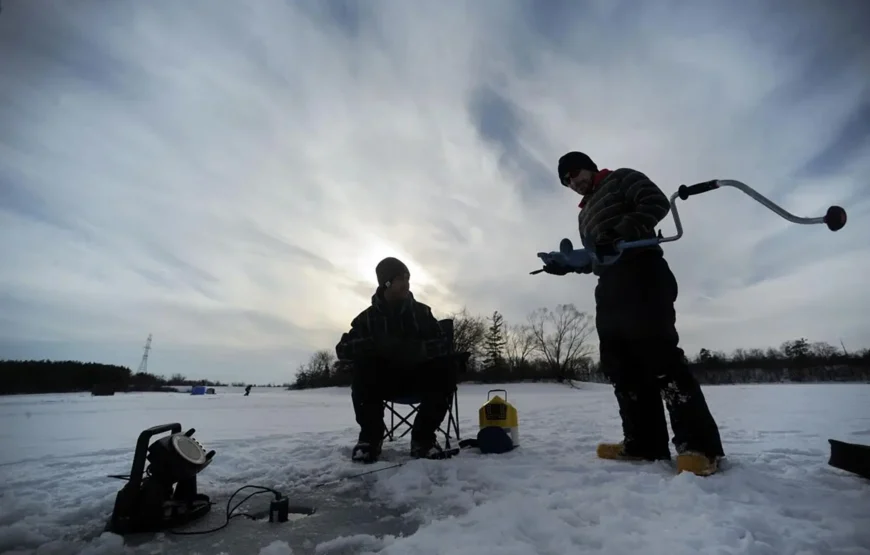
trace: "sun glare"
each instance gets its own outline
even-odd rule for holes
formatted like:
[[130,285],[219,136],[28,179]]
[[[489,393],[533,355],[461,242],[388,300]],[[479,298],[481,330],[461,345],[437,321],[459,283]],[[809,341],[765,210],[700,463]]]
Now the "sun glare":
[[411,274],[411,285],[412,291],[415,285],[428,286],[436,285],[432,276],[419,265],[408,252],[378,237],[373,236],[365,239],[365,246],[358,251],[356,258],[356,268],[358,276],[362,281],[376,283],[375,267],[383,259],[391,256],[397,258],[406,264]]

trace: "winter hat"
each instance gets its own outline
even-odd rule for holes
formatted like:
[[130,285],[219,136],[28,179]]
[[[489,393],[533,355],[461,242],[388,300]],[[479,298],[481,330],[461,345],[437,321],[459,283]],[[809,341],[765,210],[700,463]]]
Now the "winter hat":
[[386,286],[387,283],[406,273],[410,274],[409,270],[405,264],[396,258],[392,257],[387,257],[378,263],[375,270],[379,286]]
[[582,170],[589,170],[594,172],[598,172],[598,168],[594,161],[586,154],[577,151],[573,151],[564,155],[559,159],[558,166],[558,173],[561,184],[565,185],[568,177]]

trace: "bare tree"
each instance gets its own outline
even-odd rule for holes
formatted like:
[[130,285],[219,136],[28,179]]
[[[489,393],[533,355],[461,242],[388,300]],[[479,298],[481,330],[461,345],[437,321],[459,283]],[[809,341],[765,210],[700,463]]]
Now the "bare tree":
[[838,355],[839,355],[839,350],[835,347],[826,342],[813,342],[810,346],[810,353],[815,357],[821,359],[832,359]]
[[454,351],[471,353],[471,360],[468,367],[473,367],[473,363],[480,355],[483,345],[486,332],[486,326],[484,320],[478,316],[471,316],[465,307],[461,312],[452,315],[454,331],[453,345]]
[[330,350],[322,349],[313,353],[309,360],[308,365],[309,370],[316,374],[322,375],[328,377],[336,360],[335,354]]
[[336,362],[336,358],[332,351],[323,349],[316,351],[311,355],[306,364],[302,364],[297,368],[295,387],[301,389],[312,387],[324,387],[329,385],[332,377],[332,369]]
[[530,325],[509,325],[506,335],[505,348],[506,357],[509,365],[512,370],[522,367],[526,363],[533,352],[535,347],[535,337]]
[[588,339],[594,332],[593,320],[588,314],[578,311],[573,304],[561,304],[553,312],[546,308],[541,308],[531,313],[528,318],[531,331],[534,338],[534,350],[540,354],[556,379],[561,382],[576,376],[578,371],[589,366],[592,349]]

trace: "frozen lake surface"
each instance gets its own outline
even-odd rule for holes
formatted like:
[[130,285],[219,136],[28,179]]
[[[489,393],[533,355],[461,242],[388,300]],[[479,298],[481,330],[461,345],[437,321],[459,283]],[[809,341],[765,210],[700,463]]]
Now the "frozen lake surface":
[[[91,554],[339,554],[362,553],[411,554],[658,554],[851,555],[870,554],[870,482],[827,466],[828,438],[870,444],[870,384],[706,386],[708,402],[720,425],[728,459],[722,474],[707,478],[674,474],[673,465],[620,463],[595,459],[596,442],[621,437],[617,410],[610,386],[582,383],[580,390],[552,384],[504,385],[519,412],[521,447],[509,454],[485,457],[468,451],[449,461],[412,461],[400,467],[314,489],[320,483],[393,464],[387,460],[365,468],[348,461],[357,432],[347,388],[294,392],[257,388],[246,398],[240,389],[220,388],[211,396],[157,393],[93,397],[83,394],[0,397],[0,553],[51,555]],[[315,505],[317,514],[283,525],[237,518],[221,531],[201,536],[160,535],[127,539],[101,533],[122,483],[105,475],[129,473],[136,438],[143,429],[170,421],[196,429],[196,439],[217,453],[213,463],[198,477],[200,490],[217,502],[209,516],[189,529],[210,528],[223,523],[227,496],[241,486],[255,483],[283,491],[294,503]],[[491,386],[466,385],[460,388],[461,429],[465,438],[477,433],[477,411]],[[388,458],[403,460],[408,438],[387,445]],[[268,507],[269,495],[254,497],[244,509],[257,513]]]

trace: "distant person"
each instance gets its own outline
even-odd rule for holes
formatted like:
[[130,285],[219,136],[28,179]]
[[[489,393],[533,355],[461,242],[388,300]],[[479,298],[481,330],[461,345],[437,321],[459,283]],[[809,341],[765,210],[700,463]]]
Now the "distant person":
[[245,389],[245,393],[244,396],[248,396],[249,395],[252,388],[252,385],[247,385]]
[[[703,475],[714,474],[724,453],[717,425],[709,410],[699,384],[691,372],[679,343],[674,305],[678,294],[678,285],[659,245],[625,250],[615,264],[591,269],[599,278],[595,291],[597,333],[599,338],[601,368],[613,385],[623,429],[624,440],[618,444],[601,443],[596,451],[601,458],[623,460],[670,460],[668,429],[661,398],[667,406],[674,435],[678,470]],[[671,209],[668,198],[645,174],[631,169],[600,170],[590,157],[580,152],[570,152],[559,158],[558,175],[563,185],[580,195],[579,230],[584,247],[596,252],[599,257],[617,254],[616,243],[656,237],[655,228]],[[544,268],[550,274],[565,275],[573,270],[552,265]]]
[[352,452],[352,460],[372,463],[379,459],[385,433],[383,401],[409,395],[417,396],[422,399],[411,430],[411,455],[420,458],[438,458],[444,453],[436,438],[436,432],[447,414],[450,398],[456,386],[456,376],[450,357],[450,338],[444,333],[429,306],[415,300],[410,290],[410,273],[406,265],[396,258],[389,257],[381,261],[375,268],[378,286],[371,300],[371,305],[352,320],[350,330],[343,334],[336,348],[338,360],[352,362],[352,399],[356,420],[360,427],[358,441]]

